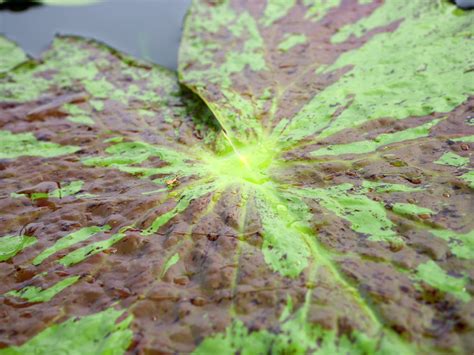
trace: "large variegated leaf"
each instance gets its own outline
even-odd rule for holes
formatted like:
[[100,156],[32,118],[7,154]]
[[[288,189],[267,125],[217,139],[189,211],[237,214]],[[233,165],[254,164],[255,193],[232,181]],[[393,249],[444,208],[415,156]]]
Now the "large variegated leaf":
[[180,58],[180,78],[207,103],[221,124],[217,124],[203,103],[178,84],[174,73],[129,58],[97,43],[74,38],[58,38],[39,61],[26,62],[0,77],[0,188],[0,263],[2,304],[0,341],[7,353],[83,351],[90,353],[154,352],[243,353],[395,353],[472,352],[473,261],[471,148],[474,132],[471,120],[473,15],[444,2],[292,1],[195,1],[187,18]]
[[[466,312],[472,305],[473,211],[473,180],[471,149],[473,138],[472,96],[474,92],[474,14],[460,10],[447,1],[295,1],[195,0],[187,17],[180,52],[179,74],[182,81],[201,97],[214,113],[234,147],[248,161],[247,169],[261,178],[245,192],[246,206],[261,222],[262,252],[270,268],[289,278],[305,276],[308,299],[299,309],[299,326],[285,320],[263,323],[253,316],[253,308],[232,312],[234,322],[226,330],[203,342],[201,350],[223,349],[247,352],[283,351],[277,339],[287,339],[285,351],[344,353],[348,341],[353,353],[378,352],[407,353],[437,349],[472,352],[472,313]],[[321,326],[339,335],[333,348],[326,348],[325,342],[331,333],[320,333]],[[335,300],[331,292],[321,295],[327,285],[343,294],[347,301]],[[372,348],[359,341],[360,334],[380,341]]]

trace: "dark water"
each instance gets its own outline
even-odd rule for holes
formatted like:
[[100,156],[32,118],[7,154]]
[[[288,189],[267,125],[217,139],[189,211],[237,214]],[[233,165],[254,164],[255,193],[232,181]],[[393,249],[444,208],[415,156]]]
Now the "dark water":
[[26,51],[33,56],[38,56],[49,44],[56,33],[79,35],[99,40],[117,49],[137,57],[157,63],[172,69],[176,69],[177,63],[177,55],[181,33],[183,19],[191,0],[106,0],[95,4],[84,6],[38,6],[30,7],[24,11],[14,11],[4,10],[0,11],[0,32],[18,43]]

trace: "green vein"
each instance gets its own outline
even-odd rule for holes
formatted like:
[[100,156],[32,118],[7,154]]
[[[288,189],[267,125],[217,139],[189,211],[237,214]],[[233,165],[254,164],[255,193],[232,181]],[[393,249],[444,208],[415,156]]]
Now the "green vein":
[[163,277],[172,266],[179,262],[180,258],[179,254],[178,253],[174,253],[168,260],[167,259],[163,267],[163,269],[160,275],[160,277]]
[[216,190],[217,186],[216,183],[210,182],[212,183],[205,183],[201,185],[197,185],[189,187],[181,192],[178,198],[178,201],[175,207],[171,210],[157,217],[152,223],[149,227],[142,231],[141,235],[150,235],[156,233],[159,229],[161,227],[167,223],[173,218],[188,208],[189,204],[194,200]]

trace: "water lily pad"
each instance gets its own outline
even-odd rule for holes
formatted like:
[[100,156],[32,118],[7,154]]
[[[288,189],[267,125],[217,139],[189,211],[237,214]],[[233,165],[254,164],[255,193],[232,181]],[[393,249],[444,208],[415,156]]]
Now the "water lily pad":
[[[24,62],[0,77],[0,130],[15,145],[0,144],[1,236],[26,236],[36,243],[19,248],[0,264],[3,298],[0,340],[8,352],[36,350],[54,352],[56,342],[75,349],[98,352],[296,353],[405,354],[447,352],[472,353],[472,287],[473,273],[471,148],[474,128],[470,123],[473,89],[472,57],[473,15],[445,2],[291,1],[195,0],[187,17],[180,53],[179,77],[194,93],[179,84],[176,73],[136,60],[96,42],[73,37],[58,37],[40,60]],[[34,310],[35,318],[23,315]]]
[[[464,235],[472,230],[472,187],[468,184],[472,166],[470,139],[473,131],[469,123],[474,88],[473,57],[474,13],[461,11],[448,2],[412,1],[408,3],[359,1],[209,1],[194,1],[186,21],[180,52],[179,74],[182,81],[203,99],[214,113],[233,145],[246,157],[247,150],[267,153],[271,162],[263,168],[250,163],[251,170],[265,173],[268,181],[245,191],[246,210],[258,215],[262,225],[262,249],[267,265],[287,277],[306,275],[316,287],[310,290],[312,308],[307,308],[305,329],[326,323],[321,318],[336,319],[328,328],[347,334],[352,344],[351,353],[383,352],[410,353],[438,347],[469,352],[472,347],[466,340],[470,331],[459,331],[449,327],[438,333],[432,325],[450,318],[438,305],[448,298],[465,310],[470,297],[444,285],[444,280],[463,285],[472,284],[472,261],[460,260],[467,252],[458,248],[470,248],[462,242],[443,238],[450,233]],[[240,309],[232,313],[233,323],[227,329],[203,342],[201,350],[224,349],[229,351],[257,352],[248,344],[260,344],[266,351],[282,352],[271,336],[285,337],[284,323],[273,322],[269,316],[253,317],[254,309]],[[287,352],[325,351],[324,338],[315,329],[308,342],[291,335],[285,348]],[[385,350],[382,343],[370,350],[357,342],[359,331],[374,340],[382,334],[392,350]],[[320,300],[322,285],[344,291],[345,301]],[[333,342],[332,353],[339,353],[347,340],[343,336]],[[264,333],[253,333],[249,328],[270,332],[263,344],[257,340]],[[341,319],[351,324],[348,330],[340,325]],[[436,266],[430,269],[421,267],[415,270],[428,262]],[[438,276],[427,276],[436,268]]]

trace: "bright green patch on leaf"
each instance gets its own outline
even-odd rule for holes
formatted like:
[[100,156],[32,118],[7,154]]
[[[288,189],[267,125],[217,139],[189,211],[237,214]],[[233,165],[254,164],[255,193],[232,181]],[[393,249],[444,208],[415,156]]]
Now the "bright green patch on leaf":
[[472,170],[460,176],[461,179],[467,182],[469,186],[473,189],[474,189],[474,170]]
[[61,264],[67,267],[74,265],[81,262],[87,258],[91,256],[99,253],[110,248],[125,237],[125,234],[121,233],[118,233],[111,236],[110,238],[90,244],[75,250],[69,253],[57,261]]
[[430,132],[430,129],[437,124],[441,120],[433,120],[419,126],[393,133],[380,134],[371,140],[359,141],[337,145],[330,145],[324,148],[312,152],[312,156],[329,155],[354,154],[360,154],[374,152],[379,148],[391,144],[428,137]]
[[259,185],[269,181],[268,171],[275,161],[275,152],[276,148],[269,142],[262,141],[254,145],[250,145],[239,148],[238,152],[231,152],[227,154],[219,155],[202,153],[201,159],[205,165],[205,170],[210,173],[223,184],[244,183],[248,182]]
[[68,120],[75,123],[87,125],[94,125],[94,121],[86,111],[80,108],[76,105],[71,104],[67,104],[62,107],[70,114],[67,118],[67,120]]
[[99,112],[104,110],[104,106],[105,106],[103,101],[99,100],[92,100],[89,102],[94,109]]
[[16,198],[23,197],[27,197],[33,200],[41,199],[46,198],[62,198],[75,195],[81,191],[84,184],[84,182],[80,180],[76,180],[68,184],[67,183],[63,183],[62,187],[49,192],[18,193],[12,193],[10,197]]
[[461,137],[453,139],[452,140],[452,141],[459,142],[467,142],[474,143],[474,135],[470,135],[470,136]]
[[24,249],[36,243],[37,241],[36,237],[22,235],[18,236],[12,235],[7,235],[0,238],[0,262],[6,261],[13,257]]
[[438,237],[447,241],[449,245],[451,252],[457,257],[463,259],[474,259],[474,230],[463,234],[448,230],[431,230],[431,233]]
[[271,0],[267,2],[267,3],[262,20],[263,26],[269,26],[279,19],[285,16],[291,9],[295,4],[297,0]]
[[[112,145],[105,150],[110,155],[103,157],[92,157],[84,159],[83,162],[85,165],[106,167],[113,167],[125,172],[138,175],[145,177],[158,174],[164,174],[174,176],[199,174],[199,170],[194,168],[193,163],[188,163],[189,157],[186,155],[165,147],[151,145],[144,142],[123,142]],[[158,157],[169,164],[160,168],[154,168],[140,167],[135,165],[144,162],[152,157]]]
[[111,308],[95,314],[78,318],[71,318],[62,323],[53,325],[47,328],[21,346],[16,346],[0,350],[0,354],[5,355],[28,354],[86,354],[106,354],[117,355],[124,354],[131,342],[133,334],[129,327],[133,319],[131,315],[117,324],[117,320],[125,312],[115,310]]
[[452,152],[448,152],[446,153],[445,153],[437,160],[433,163],[444,165],[452,166],[457,167],[461,167],[467,165],[469,162],[469,158],[462,157]]
[[281,41],[277,48],[283,52],[287,52],[288,51],[295,46],[302,44],[303,44],[307,41],[307,37],[303,34],[290,34],[286,36],[285,37],[282,42]]
[[48,158],[63,155],[71,154],[79,150],[81,148],[74,146],[62,146],[55,143],[41,141],[37,140],[32,133],[21,133],[15,134],[8,131],[0,131],[0,159],[12,159],[23,156],[31,156]]
[[467,302],[472,298],[466,290],[467,280],[465,277],[456,277],[448,275],[445,270],[438,266],[435,262],[431,260],[423,264],[420,264],[417,268],[417,272],[416,277],[420,280],[437,289],[444,292],[450,293],[464,302]]
[[271,268],[286,276],[293,277],[297,277],[307,266],[311,251],[306,238],[313,238],[307,224],[308,215],[307,208],[303,203],[296,198],[290,198],[288,195],[286,200],[277,194],[275,190],[264,186],[256,191],[255,201],[261,219],[264,235],[264,239],[262,250],[266,261]]
[[401,215],[410,216],[416,216],[423,215],[428,214],[426,215],[431,215],[435,214],[435,212],[428,208],[421,207],[414,204],[408,203],[395,203],[392,207],[393,212]]
[[21,298],[26,300],[29,302],[48,302],[56,295],[66,288],[72,285],[78,281],[80,277],[78,276],[72,276],[62,280],[51,286],[46,289],[41,288],[33,286],[28,286],[24,288],[17,291],[10,291],[5,295]]
[[342,218],[350,222],[352,229],[357,232],[368,236],[368,239],[374,241],[384,241],[397,244],[402,242],[400,236],[393,230],[395,226],[387,216],[383,203],[377,202],[354,190],[352,184],[341,184],[343,185],[334,186],[327,189],[307,189],[295,190],[295,193],[304,197],[318,200],[325,208]]
[[94,226],[86,227],[65,236],[61,238],[54,244],[50,247],[44,250],[38,255],[34,259],[32,263],[35,265],[39,265],[46,259],[57,252],[68,248],[82,241],[86,240],[92,236],[98,233],[107,231],[111,229],[111,227],[107,225],[103,226],[104,227]]
[[16,45],[16,44],[0,35],[0,74],[8,71],[23,62],[27,60],[27,57],[23,50]]

